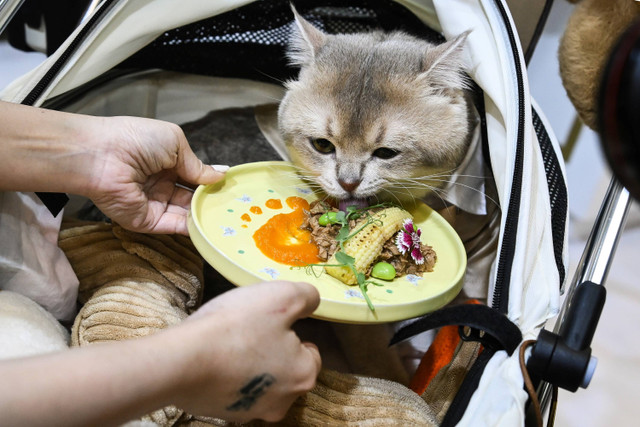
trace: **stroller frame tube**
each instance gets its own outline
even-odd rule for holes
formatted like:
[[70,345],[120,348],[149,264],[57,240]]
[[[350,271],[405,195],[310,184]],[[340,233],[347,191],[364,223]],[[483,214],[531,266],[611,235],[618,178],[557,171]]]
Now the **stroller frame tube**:
[[0,0],[0,34],[2,34],[17,11],[18,11],[24,0]]
[[[614,178],[610,184],[592,230],[568,291],[567,299],[570,299],[577,284],[587,281],[604,285],[620,236],[625,224],[630,202],[629,192]],[[566,312],[566,304],[562,309],[560,318],[563,318],[562,313]]]
[[[554,333],[559,333],[567,319],[567,313],[573,302],[576,289],[582,283],[589,282],[599,285],[604,286],[617,246],[625,224],[631,201],[629,193],[614,177],[609,186],[580,260],[578,264],[554,328]],[[547,382],[541,382],[537,393],[543,413],[549,407],[551,396],[551,385]],[[586,316],[592,313],[585,313]]]

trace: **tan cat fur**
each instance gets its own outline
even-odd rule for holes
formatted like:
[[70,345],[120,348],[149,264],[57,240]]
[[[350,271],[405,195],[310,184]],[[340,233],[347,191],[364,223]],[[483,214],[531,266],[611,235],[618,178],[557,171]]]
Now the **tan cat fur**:
[[[287,92],[279,109],[279,125],[292,159],[310,179],[320,185],[327,194],[337,199],[363,199],[373,197],[392,200],[423,197],[430,187],[439,187],[444,183],[442,177],[428,178],[435,174],[448,174],[458,166],[468,147],[472,123],[467,96],[467,82],[462,71],[462,50],[466,33],[449,42],[435,45],[400,32],[386,34],[379,32],[353,34],[327,35],[296,14],[297,34],[292,41],[289,56],[293,63],[302,66],[298,79],[287,83]],[[323,154],[314,148],[314,141],[330,142],[332,152]],[[381,158],[378,154],[398,153],[391,158]]]

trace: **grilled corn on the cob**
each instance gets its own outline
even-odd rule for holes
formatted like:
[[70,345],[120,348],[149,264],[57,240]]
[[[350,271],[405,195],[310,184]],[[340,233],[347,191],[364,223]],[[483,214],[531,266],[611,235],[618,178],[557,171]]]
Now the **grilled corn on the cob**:
[[[404,221],[413,217],[410,213],[398,207],[388,207],[372,215],[372,218],[364,220],[355,225],[355,230],[363,225],[365,220],[370,223],[352,237],[345,242],[343,248],[345,253],[355,259],[355,270],[360,273],[365,273],[373,262],[382,252],[383,244],[402,228]],[[347,284],[353,285],[357,284],[356,276],[350,267],[344,266],[326,266],[325,269],[328,274],[338,279]],[[335,254],[329,259],[328,264],[334,264],[338,263]]]

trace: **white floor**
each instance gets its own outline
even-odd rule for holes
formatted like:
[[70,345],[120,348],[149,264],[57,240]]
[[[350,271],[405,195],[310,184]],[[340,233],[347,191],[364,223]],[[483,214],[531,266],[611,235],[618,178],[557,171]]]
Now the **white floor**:
[[[593,353],[599,360],[595,376],[588,389],[572,393],[561,391],[556,425],[581,427],[618,426],[638,425],[640,418],[640,405],[637,400],[640,378],[640,333],[637,328],[640,323],[640,285],[637,281],[636,263],[640,252],[640,215],[634,206],[625,232],[621,239],[619,248],[613,263],[607,284],[608,298],[593,344]],[[567,165],[570,198],[572,202],[571,215],[570,254],[572,269],[581,256],[587,234],[599,207],[599,203],[609,180],[609,173],[599,153],[597,136],[589,131],[585,131],[571,160]],[[549,119],[553,128],[560,140],[566,135],[574,116],[572,107],[565,95],[558,77],[556,55],[558,39],[569,12],[567,2],[555,2],[550,20],[529,68],[532,93]],[[0,91],[13,80],[38,64],[44,59],[44,55],[36,53],[28,54],[14,50],[4,41],[0,40]]]

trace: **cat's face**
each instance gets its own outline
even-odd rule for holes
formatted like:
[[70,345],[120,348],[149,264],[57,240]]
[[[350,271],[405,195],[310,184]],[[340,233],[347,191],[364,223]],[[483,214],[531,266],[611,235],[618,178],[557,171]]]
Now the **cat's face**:
[[322,33],[297,16],[300,33],[292,44],[291,58],[301,66],[300,78],[287,84],[287,92],[280,106],[279,125],[293,161],[331,197],[363,204],[362,199],[399,200],[424,196],[431,187],[441,187],[450,173],[459,165],[468,147],[470,127],[469,110],[464,92],[464,84],[457,55],[464,38],[436,47],[400,33],[385,35],[380,33],[330,36]]

